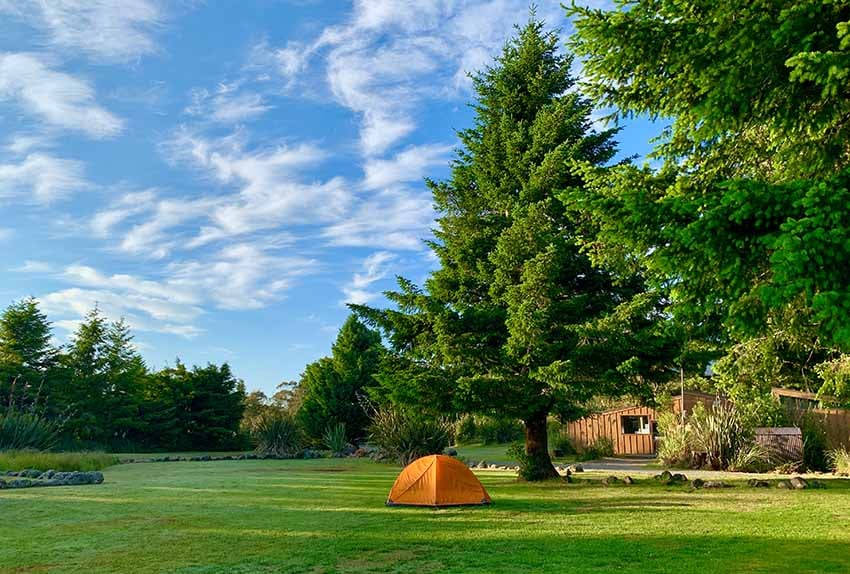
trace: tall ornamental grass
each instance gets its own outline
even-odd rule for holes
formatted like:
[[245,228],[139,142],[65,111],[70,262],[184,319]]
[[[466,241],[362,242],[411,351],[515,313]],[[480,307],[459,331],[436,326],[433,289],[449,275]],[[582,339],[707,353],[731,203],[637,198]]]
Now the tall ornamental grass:
[[828,456],[833,470],[835,473],[843,475],[850,475],[850,450],[843,446],[842,448],[830,451]]
[[116,464],[120,461],[116,455],[93,451],[87,452],[44,452],[33,450],[7,450],[0,453],[0,471],[17,471],[25,469],[67,471],[89,471],[100,470]]

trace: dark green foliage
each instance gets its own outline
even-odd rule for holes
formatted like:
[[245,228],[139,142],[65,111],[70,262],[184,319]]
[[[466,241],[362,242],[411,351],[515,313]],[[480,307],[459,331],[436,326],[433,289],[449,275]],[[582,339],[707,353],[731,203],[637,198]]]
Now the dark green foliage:
[[377,409],[372,418],[372,423],[369,428],[369,439],[380,451],[404,466],[420,457],[432,454],[440,454],[449,446],[452,433],[452,425],[450,420],[441,416],[431,416],[406,408],[389,405]]
[[583,448],[581,450],[577,459],[581,461],[588,461],[614,456],[614,449],[612,440],[607,437],[599,437],[597,440]]
[[35,412],[26,412],[10,408],[0,413],[0,451],[16,449],[28,449],[45,450],[54,447],[58,442],[63,426],[58,422],[52,421]]
[[657,327],[662,307],[656,294],[642,294],[642,280],[634,274],[616,275],[592,263],[575,240],[576,220],[555,197],[567,187],[581,194],[585,176],[576,164],[605,165],[615,154],[614,130],[596,132],[592,126],[592,104],[576,92],[570,69],[573,59],[560,53],[558,35],[545,32],[542,23],[531,22],[508,44],[492,66],[473,78],[476,94],[474,127],[458,132],[462,143],[448,180],[429,183],[439,215],[435,241],[430,245],[441,264],[429,277],[423,289],[402,278],[398,292],[388,294],[396,309],[380,310],[358,307],[354,310],[384,329],[397,361],[389,378],[402,402],[459,412],[495,412],[525,422],[527,459],[540,466],[528,475],[555,476],[547,448],[546,419],[550,412],[569,419],[580,415],[582,402],[597,394],[648,394],[648,380],[670,372],[659,368],[660,356],[677,354],[676,345],[663,345],[664,333]]
[[485,444],[501,444],[513,442],[523,438],[523,427],[521,421],[505,417],[486,415],[474,415],[468,414],[459,418],[455,425],[455,444],[478,442]]
[[347,320],[341,329],[332,348],[332,356],[323,358],[307,366],[299,384],[301,394],[297,417],[307,436],[319,444],[328,426],[335,423],[344,423],[349,441],[353,442],[363,438],[369,419],[362,405],[370,390],[378,385],[374,378],[385,352],[378,333],[365,327],[353,314]]
[[256,451],[261,454],[266,454],[285,457],[298,457],[303,449],[303,439],[301,430],[295,419],[291,414],[280,411],[265,411],[251,421],[251,436],[256,446]]
[[241,448],[244,444],[239,429],[244,407],[244,384],[233,376],[230,368],[226,363],[220,366],[210,364],[205,367],[194,366],[191,370],[179,361],[175,367],[165,369],[148,377],[144,410],[152,429],[159,431],[154,439],[156,447],[174,450],[228,450]]
[[690,336],[732,349],[720,368],[735,375],[737,385],[762,387],[772,384],[818,390],[817,364],[839,360],[850,348],[850,283],[845,269],[850,243],[850,147],[850,101],[846,79],[850,74],[850,13],[844,3],[820,0],[787,0],[732,3],[696,1],[669,2],[625,1],[613,11],[572,7],[578,29],[571,46],[583,59],[589,92],[599,104],[615,106],[620,117],[645,114],[671,123],[658,143],[654,156],[665,163],[660,169],[623,165],[604,173],[588,169],[588,179],[596,197],[563,196],[569,207],[590,214],[583,244],[595,261],[641,269],[653,286],[669,288],[672,315]]

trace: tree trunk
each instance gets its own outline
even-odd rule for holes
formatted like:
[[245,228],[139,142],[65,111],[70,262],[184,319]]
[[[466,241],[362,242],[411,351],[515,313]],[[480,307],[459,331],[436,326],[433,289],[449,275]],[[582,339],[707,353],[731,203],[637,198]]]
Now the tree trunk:
[[520,474],[525,480],[536,481],[558,478],[560,476],[553,465],[548,450],[547,412],[541,411],[524,420],[525,432],[525,449],[526,457],[521,466]]

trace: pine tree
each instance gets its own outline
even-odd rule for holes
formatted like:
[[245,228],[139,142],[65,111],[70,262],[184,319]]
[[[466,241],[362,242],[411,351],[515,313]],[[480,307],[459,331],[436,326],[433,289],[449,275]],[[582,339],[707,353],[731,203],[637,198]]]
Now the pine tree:
[[50,395],[54,377],[58,351],[51,344],[51,328],[46,316],[39,310],[37,301],[32,297],[10,304],[0,316],[0,398],[0,405],[11,403],[19,407],[30,407],[40,402],[43,408],[48,401],[50,407],[55,406]]
[[548,455],[547,418],[553,412],[566,419],[578,416],[582,403],[594,395],[642,393],[651,365],[635,354],[634,335],[651,333],[659,318],[654,297],[640,295],[643,286],[637,276],[616,277],[592,264],[575,240],[576,224],[556,195],[566,189],[583,190],[583,173],[576,164],[605,165],[616,153],[613,130],[594,131],[590,103],[576,92],[570,70],[572,57],[559,53],[557,34],[545,32],[543,24],[533,20],[508,44],[493,66],[473,78],[476,95],[474,126],[459,133],[462,144],[448,181],[429,183],[439,215],[435,241],[431,245],[441,264],[421,289],[402,278],[399,292],[387,294],[398,306],[394,311],[355,307],[360,314],[384,328],[399,360],[389,377],[410,396],[419,396],[423,405],[452,403],[457,410],[504,414],[523,420],[526,432],[523,477],[534,480],[558,476]]

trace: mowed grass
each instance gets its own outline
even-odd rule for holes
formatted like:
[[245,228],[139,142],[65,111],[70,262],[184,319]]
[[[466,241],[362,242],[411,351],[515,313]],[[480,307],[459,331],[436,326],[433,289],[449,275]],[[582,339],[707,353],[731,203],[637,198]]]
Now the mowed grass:
[[563,484],[521,484],[511,474],[495,472],[478,473],[496,503],[492,506],[439,509],[386,507],[383,502],[399,469],[362,460],[236,461],[134,464],[109,467],[104,485],[0,491],[0,572],[126,572],[211,573],[500,572],[675,573],[850,572],[850,483],[833,479],[825,490],[793,491],[739,488],[695,491],[658,485],[650,480],[631,486],[603,487],[597,483]]

